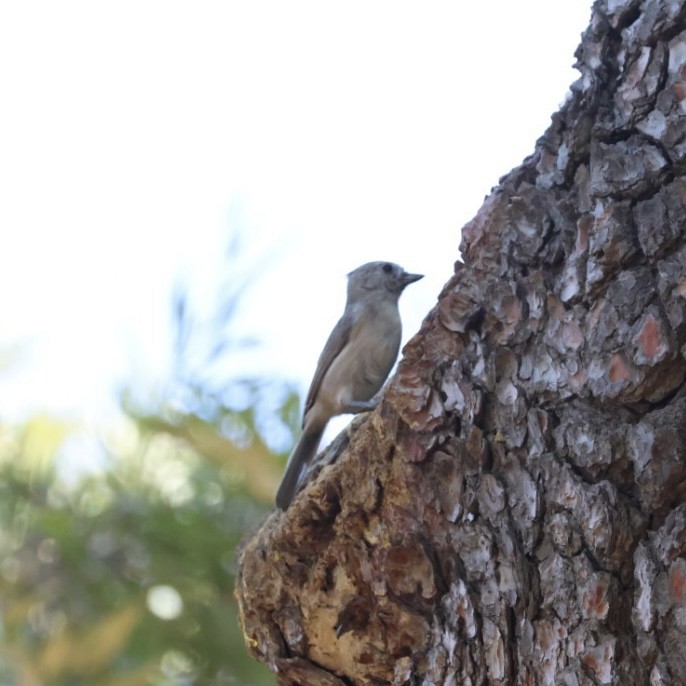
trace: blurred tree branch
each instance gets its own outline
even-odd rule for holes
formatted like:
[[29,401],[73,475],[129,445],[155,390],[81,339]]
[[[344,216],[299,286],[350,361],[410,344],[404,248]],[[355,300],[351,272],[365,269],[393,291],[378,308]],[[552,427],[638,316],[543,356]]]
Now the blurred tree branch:
[[143,430],[155,434],[164,433],[182,440],[197,453],[210,461],[218,467],[230,467],[244,474],[245,486],[248,493],[257,500],[270,505],[283,468],[274,459],[273,454],[258,435],[253,435],[248,446],[242,447],[219,433],[215,425],[196,416],[188,414],[179,417],[177,421],[168,420],[159,416],[151,415],[136,416],[136,420]]

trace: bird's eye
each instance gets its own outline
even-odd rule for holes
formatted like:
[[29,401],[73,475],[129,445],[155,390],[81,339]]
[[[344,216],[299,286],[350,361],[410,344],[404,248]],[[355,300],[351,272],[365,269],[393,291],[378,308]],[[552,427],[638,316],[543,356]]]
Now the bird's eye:
[[392,266],[390,263],[385,263],[382,267],[383,271],[388,274],[392,272],[393,267]]

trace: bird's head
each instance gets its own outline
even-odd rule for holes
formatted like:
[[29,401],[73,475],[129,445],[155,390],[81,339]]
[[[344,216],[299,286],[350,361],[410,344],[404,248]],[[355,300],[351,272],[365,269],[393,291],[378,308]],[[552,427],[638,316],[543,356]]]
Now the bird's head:
[[371,292],[389,293],[398,298],[406,286],[424,277],[420,274],[408,273],[400,266],[392,262],[374,261],[362,265],[348,274],[348,297],[352,299],[364,297]]

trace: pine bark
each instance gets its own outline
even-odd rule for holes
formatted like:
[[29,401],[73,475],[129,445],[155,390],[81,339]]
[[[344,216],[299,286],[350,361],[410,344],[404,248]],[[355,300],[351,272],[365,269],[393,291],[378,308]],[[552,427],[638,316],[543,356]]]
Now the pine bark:
[[686,134],[686,0],[598,0],[576,56],[581,76],[529,159],[503,178],[462,234],[462,258],[418,334],[409,343],[378,410],[355,421],[348,433],[326,450],[324,462],[286,514],[274,512],[240,550],[237,593],[247,645],[254,655],[274,669],[281,685],[395,684],[641,685],[686,684]]

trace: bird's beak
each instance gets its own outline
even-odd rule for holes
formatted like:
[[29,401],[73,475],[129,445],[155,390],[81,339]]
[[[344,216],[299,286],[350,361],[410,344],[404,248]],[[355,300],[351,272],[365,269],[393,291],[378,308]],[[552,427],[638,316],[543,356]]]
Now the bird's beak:
[[423,278],[424,275],[420,274],[415,274],[404,272],[402,278],[403,287],[405,287],[412,283],[413,283]]

